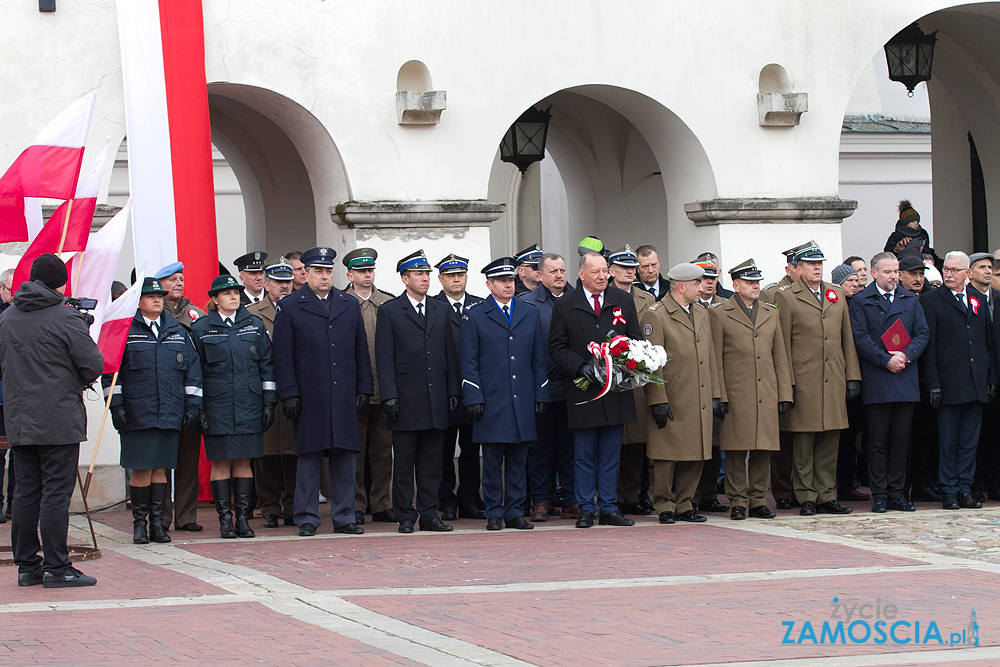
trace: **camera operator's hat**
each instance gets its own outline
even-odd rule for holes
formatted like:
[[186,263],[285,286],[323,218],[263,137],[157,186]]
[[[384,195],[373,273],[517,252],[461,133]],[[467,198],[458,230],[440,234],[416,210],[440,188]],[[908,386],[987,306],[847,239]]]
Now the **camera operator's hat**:
[[543,253],[539,245],[536,243],[520,251],[516,255],[515,262],[518,267],[523,264],[533,266],[537,266],[543,254]]
[[158,279],[154,277],[145,277],[141,291],[142,296],[148,294],[165,296],[168,293],[167,290],[163,289]]
[[626,267],[637,268],[639,265],[638,257],[627,243],[624,247],[611,253],[608,257],[608,261],[612,264]]
[[235,259],[233,264],[241,271],[264,271],[264,263],[268,255],[265,251],[251,251]]
[[488,279],[505,278],[513,278],[516,274],[516,259],[513,257],[500,257],[487,264],[482,270]]
[[791,263],[796,264],[803,261],[821,262],[827,260],[818,245],[815,241],[811,241],[805,244],[799,249],[795,251],[791,258]]
[[293,270],[286,258],[282,257],[277,262],[266,267],[265,272],[268,279],[276,281],[291,281],[294,277]]
[[451,253],[434,266],[438,269],[440,275],[463,273],[468,271],[468,258],[461,257]]
[[738,279],[757,282],[762,280],[762,275],[754,260],[751,258],[728,270],[732,279]]
[[304,251],[299,259],[305,267],[334,268],[334,260],[337,254],[333,248],[327,247],[314,247]]
[[40,281],[48,287],[54,290],[66,284],[68,280],[68,275],[65,263],[57,256],[51,253],[44,253],[33,260],[31,267],[29,277],[29,281]]
[[176,273],[183,273],[184,268],[183,263],[178,261],[168,264],[157,271],[153,277],[157,279],[162,279],[170,276]]
[[401,274],[407,271],[430,271],[432,268],[427,259],[423,250],[421,249],[405,257],[397,262],[397,272]]
[[666,277],[670,280],[682,281],[700,280],[704,274],[704,269],[696,264],[692,263],[683,263],[673,266],[668,272]]
[[342,262],[349,270],[362,269],[374,269],[376,265],[375,261],[377,258],[378,254],[373,248],[363,247],[351,251],[344,256]]
[[243,286],[231,275],[220,275],[213,280],[210,288],[207,293],[211,297],[216,296],[219,292],[231,289],[243,290]]

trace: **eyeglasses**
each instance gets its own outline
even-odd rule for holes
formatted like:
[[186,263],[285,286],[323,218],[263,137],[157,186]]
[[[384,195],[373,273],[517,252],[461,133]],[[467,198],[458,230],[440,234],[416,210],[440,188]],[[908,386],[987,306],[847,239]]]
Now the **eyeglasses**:
[[942,273],[946,274],[950,274],[961,273],[966,271],[969,269],[961,268],[957,268],[943,267]]
[[11,286],[6,285],[4,284],[0,284],[0,287],[8,291],[11,291]]

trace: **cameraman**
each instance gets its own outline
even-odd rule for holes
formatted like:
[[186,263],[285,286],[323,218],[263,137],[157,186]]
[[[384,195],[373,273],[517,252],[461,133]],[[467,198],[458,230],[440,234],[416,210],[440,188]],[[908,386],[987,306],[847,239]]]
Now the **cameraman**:
[[[83,574],[71,566],[67,547],[68,509],[77,474],[80,442],[86,438],[86,413],[81,391],[94,382],[103,370],[103,359],[80,312],[62,305],[67,275],[66,266],[56,255],[44,254],[33,261],[29,281],[20,286],[9,309],[0,317],[0,374],[6,386],[5,419],[17,480],[11,535],[14,559],[18,567],[18,586],[44,585],[47,589],[96,585],[96,579]],[[44,559],[38,555],[40,526]]]

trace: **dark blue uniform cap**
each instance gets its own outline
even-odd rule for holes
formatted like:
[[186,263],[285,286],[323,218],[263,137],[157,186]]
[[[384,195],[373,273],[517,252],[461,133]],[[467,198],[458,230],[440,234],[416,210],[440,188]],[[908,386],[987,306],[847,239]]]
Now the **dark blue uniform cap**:
[[294,279],[293,271],[291,266],[283,256],[277,263],[270,265],[265,269],[267,278],[278,281],[289,281]]
[[440,274],[448,274],[459,273],[468,271],[468,259],[463,257],[458,256],[452,253],[437,263],[434,267],[438,269]]
[[539,245],[536,243],[520,251],[516,254],[515,263],[516,267],[522,264],[537,265],[543,253]]
[[233,264],[241,271],[264,271],[264,263],[267,257],[267,253],[262,251],[252,251],[235,259]]
[[512,257],[501,257],[494,260],[484,267],[482,271],[488,279],[503,278],[513,278],[516,274],[516,260]]
[[401,274],[407,271],[413,270],[418,271],[430,271],[432,268],[427,259],[422,249],[405,257],[397,262],[397,271]]
[[333,268],[334,264],[334,260],[337,254],[334,249],[327,247],[314,247],[304,251],[299,259],[305,267]]

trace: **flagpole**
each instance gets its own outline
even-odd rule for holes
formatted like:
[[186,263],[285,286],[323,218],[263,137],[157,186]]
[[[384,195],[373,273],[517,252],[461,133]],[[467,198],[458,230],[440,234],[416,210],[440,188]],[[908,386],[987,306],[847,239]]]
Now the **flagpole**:
[[71,198],[67,203],[67,207],[62,228],[62,232],[56,255],[62,254],[67,235],[73,201]]
[[86,475],[86,479],[82,486],[82,494],[86,500],[92,478],[98,450],[105,426],[118,376],[119,372],[116,370],[113,376],[105,406],[102,416],[97,439],[95,443],[91,461]]
[[71,296],[79,296],[77,288],[82,267],[85,251],[80,251],[77,257],[77,264],[72,284],[71,285],[72,292]]

